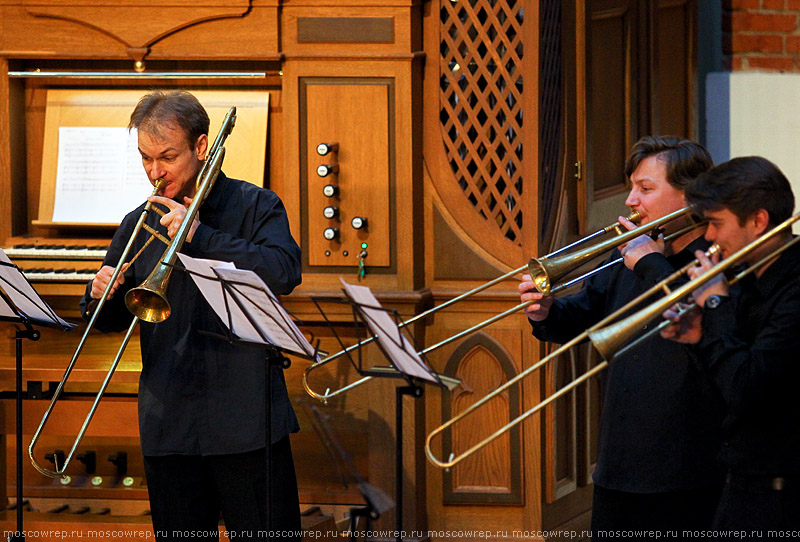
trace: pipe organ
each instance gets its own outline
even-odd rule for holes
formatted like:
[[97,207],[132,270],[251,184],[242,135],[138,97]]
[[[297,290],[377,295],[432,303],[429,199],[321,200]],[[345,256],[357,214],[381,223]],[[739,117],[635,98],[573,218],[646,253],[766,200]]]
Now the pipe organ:
[[[522,264],[536,252],[536,6],[526,6],[527,64],[511,65],[508,54],[519,54],[521,7],[514,2],[454,2],[447,0],[357,0],[344,6],[336,0],[175,0],[5,0],[0,11],[0,244],[49,303],[65,318],[78,322],[77,301],[102,258],[114,227],[41,221],[41,202],[54,189],[42,163],[54,158],[47,140],[48,92],[101,94],[127,90],[143,94],[153,87],[215,92],[260,91],[270,95],[263,141],[236,158],[263,160],[263,184],[278,193],[286,207],[294,237],[302,247],[303,285],[282,301],[324,351],[334,352],[357,339],[349,306],[323,302],[329,323],[319,313],[314,298],[339,294],[340,278],[369,286],[383,304],[407,318]],[[379,378],[324,407],[332,427],[364,479],[394,496],[397,488],[393,469],[397,431],[403,433],[403,523],[405,530],[534,528],[541,523],[539,421],[532,420],[486,453],[446,474],[425,463],[422,449],[425,433],[538,358],[523,314],[428,356],[434,370],[460,377],[466,384],[452,393],[429,387],[420,399],[399,399],[405,425],[395,428],[397,380]],[[129,346],[67,479],[51,480],[23,464],[26,529],[114,527],[150,527],[136,416],[139,347],[137,339]],[[309,361],[295,359],[285,378],[303,429],[292,440],[303,509],[319,508],[338,519],[363,501],[354,484],[342,484],[341,472],[312,427],[301,376]],[[81,333],[44,330],[40,341],[24,343],[23,443],[28,443]],[[120,338],[92,333],[88,350],[40,446],[55,461],[70,442]],[[2,530],[15,529],[14,326],[4,325],[0,377],[4,436],[0,450],[0,498]],[[518,303],[514,280],[410,327],[420,349]],[[494,424],[538,400],[538,384],[499,400],[483,424]],[[345,362],[322,370],[315,386],[332,387],[357,379],[353,366]],[[525,106],[516,94],[521,88],[508,74],[524,68],[529,98]],[[366,346],[362,354],[369,365],[387,365],[378,347]],[[486,62],[486,66],[448,61],[455,50]],[[462,443],[480,440],[480,427],[453,436]],[[394,528],[395,511],[387,511],[374,525]],[[521,121],[524,112],[531,116],[510,133],[505,119]],[[453,16],[467,26],[458,31],[444,24]],[[500,43],[498,34],[516,35],[514,43]],[[522,176],[530,180],[522,196]]]

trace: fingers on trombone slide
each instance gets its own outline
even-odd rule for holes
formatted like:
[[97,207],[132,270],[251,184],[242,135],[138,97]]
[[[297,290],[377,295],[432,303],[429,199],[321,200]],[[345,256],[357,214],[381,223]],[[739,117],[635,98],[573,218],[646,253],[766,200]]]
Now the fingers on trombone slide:
[[553,302],[553,296],[540,293],[536,288],[529,274],[524,274],[521,281],[518,286],[521,302],[530,304],[524,309],[527,316],[534,321],[544,320],[548,314]]
[[680,302],[667,309],[663,314],[665,321],[661,326],[660,334],[663,338],[672,340],[683,343],[693,344],[699,341],[702,335],[701,322],[701,314],[696,304],[689,302],[688,303]]
[[[115,268],[111,266],[105,265],[97,272],[93,280],[92,285],[91,297],[95,299],[99,299],[107,288],[115,270]],[[111,298],[120,285],[125,282],[124,274],[130,265],[127,263],[122,265],[122,270],[118,275],[114,284],[111,288],[109,292],[108,298]]]

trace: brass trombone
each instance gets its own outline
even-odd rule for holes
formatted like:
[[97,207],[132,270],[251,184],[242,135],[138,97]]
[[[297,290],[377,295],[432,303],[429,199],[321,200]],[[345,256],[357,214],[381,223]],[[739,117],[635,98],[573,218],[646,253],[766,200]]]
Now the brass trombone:
[[[140,319],[152,323],[160,322],[169,317],[170,310],[166,297],[166,290],[173,265],[200,207],[210,191],[220,171],[225,152],[224,143],[234,126],[236,117],[236,108],[232,107],[227,114],[196,180],[196,193],[179,228],[172,240],[167,239],[144,223],[148,213],[152,210],[161,214],[148,200],[120,257],[108,284],[93,310],[89,322],[42,419],[29,444],[28,451],[32,465],[41,473],[54,478],[63,476],[75,453],[90,423]],[[143,283],[126,294],[125,304],[134,316],[121,344],[71,448],[62,466],[54,458],[54,471],[42,466],[35,458],[34,448],[60,396],[102,308],[109,297],[111,290],[124,266],[137,236],[144,228],[151,236],[128,264],[129,266],[155,237],[166,243],[167,247],[159,263]],[[151,196],[155,196],[163,184],[163,178],[154,183],[155,187]]]
[[[623,262],[620,258],[562,284],[554,284],[569,273],[598,256],[641,235],[648,233],[690,213],[690,207],[685,207],[657,220],[629,231],[624,229],[619,222],[615,222],[593,233],[549,254],[538,259],[533,258],[526,264],[503,275],[400,323],[398,327],[403,327],[459,302],[518,274],[528,270],[539,290],[553,295],[574,284],[610,266]],[[302,380],[303,387],[309,395],[325,403],[330,399],[353,389],[371,380],[374,376],[365,376],[333,391],[327,390],[323,393],[313,390],[309,383],[309,376],[312,372],[349,353],[373,341],[375,337],[371,336],[306,368]],[[427,353],[483,328],[521,310],[534,302],[528,300],[419,352]],[[669,241],[703,224],[694,223],[668,236],[665,241]],[[595,238],[613,233],[612,238],[591,244],[584,248],[576,248]],[[633,211],[627,218],[633,222],[638,222],[640,218],[638,212]]]
[[[476,452],[547,405],[608,367],[611,359],[620,352],[619,347],[642,330],[644,325],[659,317],[663,312],[702,286],[739,263],[761,246],[800,219],[800,212],[785,221],[724,260],[705,273],[675,289],[671,290],[669,285],[699,262],[693,261],[664,279],[636,298],[606,317],[482,398],[465,410],[430,432],[426,439],[425,450],[430,463],[442,468],[449,468]],[[447,460],[441,460],[434,455],[432,448],[432,439],[478,409],[511,386],[586,339],[590,339],[605,360],[526,411],[473,446],[457,455],[452,452]],[[735,276],[731,282],[737,281],[750,272],[770,261],[800,239],[796,238],[775,249],[745,271]],[[666,295],[629,316],[624,316],[645,300],[662,291]],[[720,250],[717,245],[712,245],[705,254],[709,257]],[[668,324],[660,324],[659,331]]]

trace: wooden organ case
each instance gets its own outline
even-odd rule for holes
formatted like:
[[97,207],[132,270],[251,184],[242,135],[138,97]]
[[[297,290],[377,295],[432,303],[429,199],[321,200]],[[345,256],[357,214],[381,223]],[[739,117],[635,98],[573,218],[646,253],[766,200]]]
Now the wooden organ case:
[[[339,351],[336,334],[351,344],[356,335],[349,306],[323,304],[333,328],[322,319],[312,297],[338,295],[341,278],[369,286],[385,306],[407,318],[524,263],[537,249],[537,6],[515,1],[355,0],[344,6],[333,0],[87,0],[5,0],[0,11],[0,244],[18,249],[11,255],[59,314],[78,322],[77,304],[87,277],[48,269],[94,270],[114,230],[102,227],[43,224],[39,218],[47,93],[52,90],[147,90],[152,87],[198,90],[260,90],[270,93],[264,181],[285,203],[294,235],[303,249],[303,284],[283,301],[325,351]],[[522,313],[428,355],[435,370],[458,376],[465,383],[452,393],[429,388],[421,399],[403,399],[403,527],[409,539],[448,539],[446,532],[474,529],[530,532],[541,526],[539,423],[535,417],[447,473],[427,464],[422,449],[425,433],[529,365],[539,356]],[[140,362],[137,342],[129,346],[67,481],[43,478],[24,460],[24,492],[27,499],[26,529],[149,526],[147,495],[137,433],[136,392]],[[377,379],[335,399],[322,409],[363,477],[394,497],[395,379]],[[345,485],[311,426],[309,405],[316,404],[303,390],[300,379],[309,362],[295,359],[285,377],[303,428],[292,440],[303,508],[317,505],[338,517],[363,501],[353,485]],[[81,333],[63,334],[44,330],[41,341],[24,344],[24,443],[39,424],[51,384],[59,380]],[[55,453],[69,446],[121,338],[96,334],[73,377],[56,426],[39,445]],[[420,349],[517,304],[516,282],[510,281],[412,326]],[[0,503],[15,496],[13,329],[4,329],[1,372],[4,443]],[[538,384],[530,381],[514,394],[499,398],[477,422],[453,435],[449,445],[462,447],[479,438],[483,429],[514,416],[538,401]],[[317,389],[335,388],[357,378],[349,363],[339,363],[318,372],[310,384]],[[385,365],[377,348],[364,348],[366,363]],[[393,510],[379,518],[376,527],[394,528]],[[6,510],[2,529],[14,530],[13,514]]]

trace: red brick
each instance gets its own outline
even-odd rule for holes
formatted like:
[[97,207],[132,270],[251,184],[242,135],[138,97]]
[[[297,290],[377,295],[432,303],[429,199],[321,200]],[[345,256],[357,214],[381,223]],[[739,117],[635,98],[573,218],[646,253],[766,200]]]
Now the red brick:
[[734,31],[760,31],[783,32],[790,32],[795,30],[797,18],[795,14],[776,14],[760,13],[734,12],[732,16],[731,24]]
[[786,6],[788,10],[800,10],[800,0],[787,0],[787,6]]
[[791,35],[786,37],[786,53],[800,53],[800,36],[796,35]]
[[793,59],[790,57],[755,57],[751,56],[747,58],[749,70],[766,70],[788,72],[794,71],[795,64]]
[[776,9],[781,10],[785,8],[785,0],[762,0],[762,9]]
[[725,7],[729,9],[739,10],[744,9],[758,9],[760,6],[760,0],[729,0],[725,2]]
[[731,44],[732,52],[737,53],[753,52],[774,53],[778,53],[783,52],[783,37],[779,35],[751,34],[736,33],[732,37]]
[[743,60],[741,56],[737,55],[729,59],[725,62],[727,70],[734,71],[743,71]]

